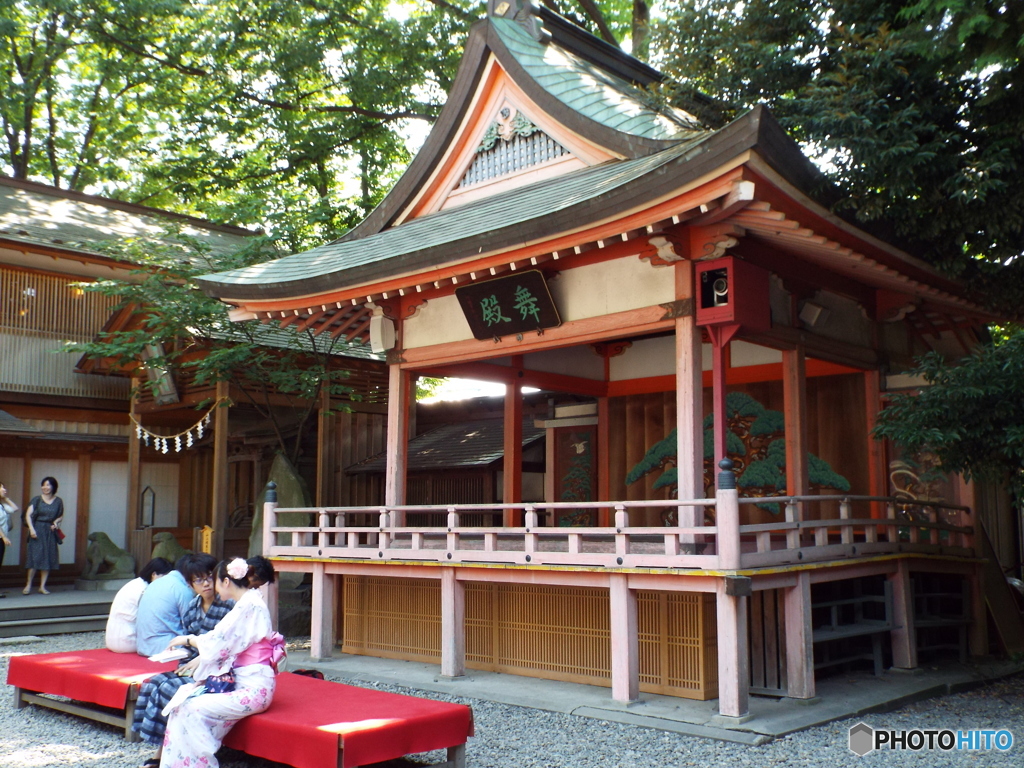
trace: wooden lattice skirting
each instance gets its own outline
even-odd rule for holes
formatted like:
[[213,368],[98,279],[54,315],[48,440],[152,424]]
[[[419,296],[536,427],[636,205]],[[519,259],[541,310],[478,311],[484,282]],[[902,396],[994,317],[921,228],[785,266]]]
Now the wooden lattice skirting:
[[[466,664],[468,668],[610,687],[611,680],[609,592],[599,588],[489,583],[466,583]],[[705,700],[717,697],[716,607],[714,594],[690,593],[638,592],[638,603],[641,691]],[[438,581],[347,575],[344,579],[344,619],[342,650],[347,653],[434,663],[440,663],[441,595]]]

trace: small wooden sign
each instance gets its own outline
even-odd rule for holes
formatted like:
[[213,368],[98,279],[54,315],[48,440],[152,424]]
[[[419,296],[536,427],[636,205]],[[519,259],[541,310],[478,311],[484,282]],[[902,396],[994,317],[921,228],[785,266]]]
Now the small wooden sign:
[[475,338],[481,340],[555,327],[562,324],[543,275],[539,270],[529,270],[455,288],[456,295]]

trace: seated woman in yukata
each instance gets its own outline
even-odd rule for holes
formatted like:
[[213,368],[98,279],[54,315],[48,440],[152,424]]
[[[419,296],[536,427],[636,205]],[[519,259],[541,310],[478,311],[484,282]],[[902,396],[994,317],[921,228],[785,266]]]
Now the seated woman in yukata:
[[241,718],[267,710],[273,698],[278,666],[284,659],[284,638],[272,629],[270,613],[256,584],[274,582],[274,573],[269,561],[259,557],[257,564],[238,558],[218,564],[216,588],[221,600],[235,600],[235,606],[213,631],[200,636],[190,635],[177,638],[171,643],[171,647],[195,647],[199,652],[198,665],[193,674],[196,681],[190,689],[180,688],[164,711],[168,718],[161,763],[161,768],[186,768],[199,765],[216,768],[219,764],[215,755],[227,733]]
[[[188,654],[179,663],[178,670],[157,674],[141,684],[132,727],[144,740],[158,747],[156,754],[144,762],[145,768],[152,768],[159,765],[166,721],[162,711],[180,687],[193,681],[191,675],[197,664],[197,651],[187,648]],[[182,572],[195,594],[182,617],[184,626],[189,634],[202,635],[212,630],[229,612],[235,603],[218,599],[214,585],[214,570],[218,562],[212,555],[200,553],[185,556]]]

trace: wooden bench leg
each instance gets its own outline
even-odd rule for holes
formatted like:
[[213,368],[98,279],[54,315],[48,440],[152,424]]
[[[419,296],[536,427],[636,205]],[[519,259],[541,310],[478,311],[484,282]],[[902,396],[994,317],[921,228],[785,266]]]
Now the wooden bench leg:
[[136,700],[129,698],[126,708],[125,715],[125,736],[126,740],[132,743],[136,743],[142,740],[140,735],[132,729],[136,704]]
[[22,695],[22,689],[18,687],[14,687],[14,707],[16,710],[24,708],[27,706],[27,702],[25,701]]
[[454,747],[447,748],[447,764],[448,768],[465,768],[466,764],[466,745],[462,744]]

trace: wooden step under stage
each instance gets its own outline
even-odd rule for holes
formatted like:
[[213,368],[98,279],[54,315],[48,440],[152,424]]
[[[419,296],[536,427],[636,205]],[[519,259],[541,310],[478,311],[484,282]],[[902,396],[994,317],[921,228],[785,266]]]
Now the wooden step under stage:
[[7,596],[0,600],[0,638],[34,635],[46,635],[103,630],[105,628],[110,606],[116,592],[112,591],[80,592],[68,587],[57,587],[48,595],[43,595],[34,590],[32,594],[24,596],[20,588],[3,590]]

